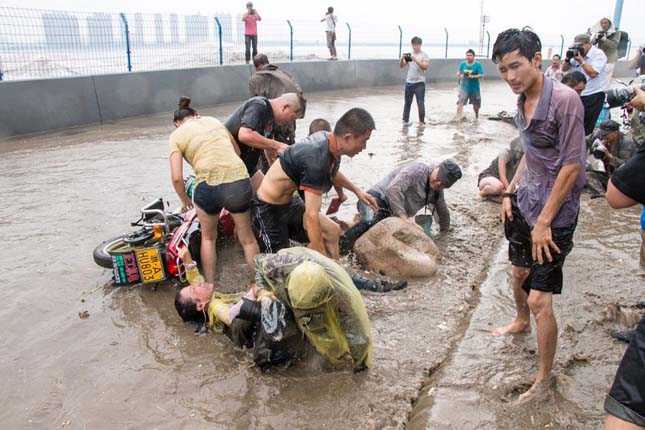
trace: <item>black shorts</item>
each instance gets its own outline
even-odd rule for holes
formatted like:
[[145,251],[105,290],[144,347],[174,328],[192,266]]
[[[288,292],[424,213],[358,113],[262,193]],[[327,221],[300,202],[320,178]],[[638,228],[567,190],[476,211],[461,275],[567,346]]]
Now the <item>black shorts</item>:
[[261,200],[257,197],[253,198],[252,220],[252,224],[255,231],[260,240],[260,247],[262,252],[271,253],[275,253],[282,249],[289,247],[289,238],[301,243],[308,243],[309,241],[303,223],[303,219],[305,211],[305,203],[300,197],[294,196],[289,203],[282,205],[277,205],[269,204]]
[[645,315],[641,320],[620,364],[610,391],[605,400],[604,408],[607,413],[623,420],[645,428]]
[[201,182],[196,186],[193,196],[193,203],[199,208],[209,215],[218,215],[224,207],[231,213],[242,213],[248,211],[251,205],[252,192],[250,180],[246,177],[245,179],[229,183],[211,186],[205,182]]
[[561,294],[563,282],[562,268],[567,255],[571,252],[573,245],[573,237],[577,223],[567,227],[551,229],[553,242],[557,245],[562,253],[558,254],[551,250],[553,261],[549,262],[545,259],[542,265],[532,259],[531,228],[519,210],[516,195],[513,195],[512,204],[513,222],[507,219],[504,226],[505,235],[509,243],[509,259],[514,266],[530,268],[529,274],[522,287],[529,294],[531,289],[556,294]]

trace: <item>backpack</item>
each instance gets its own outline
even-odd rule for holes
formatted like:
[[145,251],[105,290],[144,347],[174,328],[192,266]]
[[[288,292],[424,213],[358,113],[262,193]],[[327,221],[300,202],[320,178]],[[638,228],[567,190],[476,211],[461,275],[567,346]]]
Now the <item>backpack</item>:
[[623,31],[617,31],[620,33],[620,37],[617,48],[617,58],[619,59],[624,57],[627,55],[627,51],[628,47],[630,41],[628,33]]

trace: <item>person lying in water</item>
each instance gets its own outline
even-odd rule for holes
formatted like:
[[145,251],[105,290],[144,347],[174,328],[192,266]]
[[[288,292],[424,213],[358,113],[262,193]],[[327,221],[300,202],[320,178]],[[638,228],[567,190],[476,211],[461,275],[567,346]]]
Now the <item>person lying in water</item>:
[[[353,368],[357,371],[371,367],[372,345],[368,316],[360,294],[352,278],[339,264],[315,251],[301,247],[283,249],[276,254],[260,254],[256,256],[254,263],[256,281],[242,298],[240,294],[226,295],[214,292],[214,284],[205,282],[186,247],[179,250],[190,285],[180,290],[175,297],[175,307],[182,320],[223,326],[225,332],[237,346],[253,347],[258,345],[258,336],[263,347],[271,351],[261,355],[259,364],[256,352],[256,362],[262,367],[270,365],[288,364],[295,359],[299,348],[293,346],[294,336],[290,335],[294,324],[318,352],[333,364],[338,364],[350,357]],[[377,283],[362,278],[364,284],[376,288]],[[403,281],[396,286],[405,287],[408,283]]]

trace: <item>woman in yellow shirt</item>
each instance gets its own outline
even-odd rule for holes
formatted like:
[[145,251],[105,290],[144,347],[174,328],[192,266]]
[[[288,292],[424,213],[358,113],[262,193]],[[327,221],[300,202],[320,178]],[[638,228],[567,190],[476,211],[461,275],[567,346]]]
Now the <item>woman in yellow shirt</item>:
[[[253,268],[253,257],[260,252],[250,225],[250,213],[252,194],[250,182],[246,168],[239,156],[240,151],[234,139],[222,123],[213,117],[200,117],[195,109],[190,106],[191,98],[181,97],[174,115],[174,123],[177,128],[171,135],[169,153],[172,183],[182,203],[183,210],[188,210],[194,206],[201,225],[201,261],[206,281],[212,283],[215,277],[216,267],[216,252],[217,226],[220,212],[224,207],[230,212],[235,223],[238,239],[243,247],[247,264]],[[183,164],[184,158],[191,166],[196,176],[196,184],[192,202],[184,189]]]

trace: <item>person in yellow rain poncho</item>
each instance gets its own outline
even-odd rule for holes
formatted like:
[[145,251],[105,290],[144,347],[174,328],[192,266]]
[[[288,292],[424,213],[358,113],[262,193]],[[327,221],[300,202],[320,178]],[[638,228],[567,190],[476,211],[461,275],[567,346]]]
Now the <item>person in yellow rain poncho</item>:
[[[175,300],[176,309],[184,321],[207,321],[210,326],[223,325],[225,331],[238,346],[255,347],[254,358],[259,367],[267,367],[271,365],[288,365],[300,354],[301,348],[294,344],[303,335],[318,352],[334,365],[349,361],[356,372],[371,367],[373,347],[368,316],[361,296],[348,273],[335,261],[307,248],[296,247],[284,249],[275,254],[260,254],[255,257],[256,282],[246,294],[228,295],[213,292],[213,285],[203,282],[188,252],[182,250],[181,256],[187,269],[187,276],[191,285],[181,290]],[[298,331],[294,336],[294,321]]]

